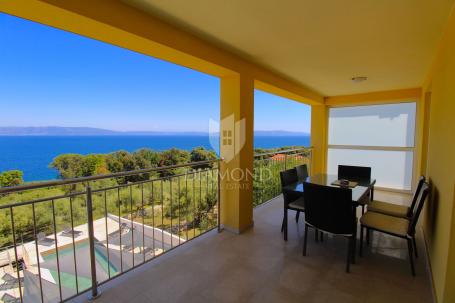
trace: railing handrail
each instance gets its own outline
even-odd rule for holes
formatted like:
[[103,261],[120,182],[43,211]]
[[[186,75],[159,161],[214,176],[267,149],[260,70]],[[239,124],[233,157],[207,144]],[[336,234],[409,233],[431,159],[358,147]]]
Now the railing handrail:
[[[182,164],[150,168],[116,173],[95,175],[95,176],[82,177],[59,180],[46,181],[10,187],[0,187],[0,194],[4,194],[34,189],[67,185],[84,182],[128,176],[160,171],[178,168],[196,166],[214,163],[222,161],[224,158],[216,158],[218,159],[204,161],[194,162]],[[302,147],[304,148],[291,149],[265,153],[255,154],[253,158],[264,156],[302,151],[305,150],[310,150],[314,147]]]
[[[0,210],[14,207],[18,207],[23,206],[56,200],[68,198],[73,198],[77,196],[85,195],[87,193],[85,189],[81,191],[66,193],[61,195],[51,196],[20,202],[16,202],[0,205]],[[173,175],[165,177],[156,178],[145,180],[127,183],[128,184],[120,184],[113,186],[99,188],[90,190],[93,194],[125,187],[139,185],[152,182],[155,182],[168,179],[182,177],[186,175],[196,174],[199,172],[195,171],[193,172],[185,173]],[[210,169],[206,169],[203,171],[210,171]],[[211,170],[214,171],[213,167]],[[199,161],[195,163],[200,163]]]
[[64,194],[55,196],[52,196],[35,199],[26,201],[9,203],[0,205],[0,210],[6,209],[10,208],[8,209],[24,206],[34,204],[45,202],[49,202],[53,200],[57,200],[69,198],[72,198],[86,194],[86,193],[85,189],[84,191],[74,192]]
[[218,159],[195,162],[188,163],[175,165],[156,167],[146,169],[142,169],[108,174],[102,174],[94,176],[83,177],[67,179],[32,183],[32,184],[21,185],[12,187],[6,187],[0,188],[0,194],[3,194],[17,192],[33,189],[43,188],[57,186],[67,185],[91,181],[129,176],[142,174],[185,167],[191,167],[220,162],[224,158],[218,158]]
[[256,154],[254,156],[255,158],[258,157],[271,155],[280,154],[284,154],[294,152],[302,151],[306,150],[310,150],[314,148],[312,147],[301,147],[303,148],[292,149],[284,150],[280,150],[273,152],[264,153]]
[[[99,286],[131,270],[180,245],[215,228],[221,231],[220,208],[220,162],[223,158],[218,159],[129,171],[118,173],[32,184],[1,189],[5,192],[12,192],[76,183],[83,183],[84,191],[66,193],[58,196],[41,198],[23,202],[4,205],[0,205],[0,210],[9,209],[11,230],[7,230],[6,239],[7,246],[1,247],[2,259],[12,265],[17,276],[18,284],[13,288],[20,293],[18,300],[23,303],[23,296],[28,287],[24,283],[21,272],[25,273],[27,263],[38,266],[39,289],[43,303],[43,290],[40,258],[46,249],[39,249],[40,233],[52,240],[55,254],[57,278],[54,283],[59,292],[52,295],[60,302],[65,302],[90,291],[90,301],[99,296]],[[201,166],[202,170],[186,169],[186,172],[168,176],[147,176],[146,180],[117,185],[116,189],[124,186],[129,187],[129,201],[122,201],[119,190],[116,195],[108,197],[106,188],[92,190],[91,184],[87,181],[145,174],[156,171],[165,171],[181,167],[192,168]],[[83,286],[79,289],[76,253],[79,241],[88,241],[90,277],[90,287]],[[62,274],[67,271],[60,266],[66,259],[60,254],[68,245],[72,247],[76,288],[73,294],[62,293]],[[105,224],[105,243],[99,240],[107,252],[107,273],[103,276],[97,276],[97,259],[95,245],[99,238],[95,238],[95,227],[100,228],[95,220]],[[115,275],[110,274],[111,266],[109,254],[109,237],[117,231],[120,244],[120,273]],[[199,187],[199,202],[190,203],[187,178],[182,185],[181,176],[193,174],[192,188],[194,197],[195,185]],[[37,221],[35,203],[49,201],[50,205],[40,209],[40,213],[49,212],[51,216],[42,230],[42,223]],[[155,224],[156,217],[154,211],[157,202],[154,193],[154,182],[161,180],[160,184],[161,224]],[[73,216],[73,197],[85,195],[85,204],[76,204],[79,209],[86,208],[87,217]],[[143,217],[151,215],[142,213],[142,224],[137,218],[138,201],[144,211],[146,206],[152,210],[151,221],[146,223]],[[107,222],[110,212],[108,206],[118,208],[118,229]],[[129,244],[128,251],[132,254],[132,267],[123,270],[122,253]],[[133,185],[152,181],[152,190],[144,193],[144,186],[136,188],[139,196],[133,198]],[[122,224],[128,224],[130,243],[122,247],[122,238],[127,235],[122,233]],[[59,198],[70,198],[65,202],[69,209],[69,214],[55,205]],[[19,229],[15,223],[21,214],[32,220]],[[217,179],[218,183],[216,201],[208,196],[214,193],[213,171],[217,171]],[[203,198],[202,177],[196,184],[194,177],[205,172],[205,198]],[[169,183],[169,200],[164,196],[163,191],[165,178]],[[185,230],[181,228],[182,218],[189,221],[192,225],[186,225],[186,238],[181,238]],[[67,239],[68,234],[64,235],[68,221],[71,222],[71,239]],[[36,260],[31,260],[25,247],[30,250],[34,247]],[[31,205],[24,214],[16,211],[17,207]],[[135,241],[135,227],[142,235],[142,242]],[[161,251],[155,251],[155,241],[161,241]],[[76,242],[75,236],[76,230],[82,233],[82,237]],[[172,189],[173,178],[177,178],[177,186]],[[21,244],[23,249],[22,256],[17,253]],[[104,191],[104,196],[95,196],[98,191]],[[155,234],[156,230],[161,231],[161,240]],[[188,228],[193,229],[193,236],[189,237]],[[173,203],[177,203],[178,209],[173,211]],[[174,217],[178,210],[178,223]],[[75,229],[74,217],[79,228]],[[145,227],[152,229],[146,234]],[[182,196],[181,185],[186,194]],[[202,225],[204,217],[208,223]],[[142,260],[135,264],[142,254]],[[185,198],[183,206],[180,198]],[[216,227],[214,220],[216,207]],[[146,243],[145,237],[152,242]],[[219,165],[207,165],[215,162]],[[79,260],[79,264],[88,262]],[[170,214],[165,213],[169,207]],[[65,221],[62,225],[58,219]],[[212,177],[209,181],[209,170]],[[137,247],[143,247],[137,252]],[[23,242],[25,236],[27,243]],[[82,277],[87,276],[81,272]],[[142,225],[142,231],[138,230]],[[2,256],[6,251],[6,257]]]

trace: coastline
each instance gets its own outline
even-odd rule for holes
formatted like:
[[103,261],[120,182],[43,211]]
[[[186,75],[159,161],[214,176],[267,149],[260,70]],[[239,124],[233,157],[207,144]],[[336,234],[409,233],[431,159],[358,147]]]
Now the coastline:
[[[103,136],[0,136],[0,147],[2,151],[0,155],[0,172],[17,169],[24,172],[24,181],[28,182],[57,179],[57,172],[48,166],[57,155],[69,153],[85,155],[90,154],[104,154],[122,150],[130,152],[143,148],[149,148],[159,152],[174,148],[190,151],[192,148],[201,146],[206,149],[215,151],[219,148],[210,145],[209,135],[135,135]],[[310,146],[310,136],[284,135],[273,136],[261,135],[255,135],[254,148],[276,148],[295,145],[304,146]]]

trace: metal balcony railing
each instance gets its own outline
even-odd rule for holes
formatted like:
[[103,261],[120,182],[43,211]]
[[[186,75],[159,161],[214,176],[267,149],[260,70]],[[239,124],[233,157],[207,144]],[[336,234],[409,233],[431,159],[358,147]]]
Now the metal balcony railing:
[[254,168],[253,191],[253,201],[255,207],[281,194],[281,186],[279,173],[284,170],[289,169],[302,164],[307,164],[309,169],[312,161],[312,148],[305,148],[282,150],[278,150],[274,152],[258,154],[254,155]]
[[[0,188],[0,278],[0,299],[9,302],[64,302],[88,291],[91,297],[97,297],[99,286],[214,228],[220,229],[220,159],[178,165],[72,179],[32,183],[11,188]],[[280,194],[279,172],[298,165],[311,163],[311,148],[301,148],[254,155],[254,206],[264,203]]]
[[220,160],[212,160],[178,165],[81,178],[37,183],[11,188],[0,188],[0,199],[6,199],[12,202],[0,206],[0,299],[9,302],[65,302],[88,290],[93,298],[99,295],[98,286],[137,267],[174,248],[204,233],[220,226],[219,216]]

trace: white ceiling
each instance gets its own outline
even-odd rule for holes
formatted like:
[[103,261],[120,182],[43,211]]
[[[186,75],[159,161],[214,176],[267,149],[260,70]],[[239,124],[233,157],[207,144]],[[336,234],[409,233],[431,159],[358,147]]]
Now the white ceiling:
[[[327,96],[416,87],[421,85],[429,69],[443,29],[450,12],[454,0],[191,0],[123,0],[127,3],[155,16],[180,27],[239,55],[307,86]],[[352,83],[350,79],[354,76],[367,76],[368,80],[361,83]]]

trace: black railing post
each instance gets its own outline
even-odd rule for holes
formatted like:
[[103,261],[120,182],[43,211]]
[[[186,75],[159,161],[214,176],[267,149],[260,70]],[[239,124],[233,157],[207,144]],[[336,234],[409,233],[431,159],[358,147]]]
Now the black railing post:
[[96,299],[100,294],[98,293],[97,284],[96,268],[95,249],[94,227],[93,222],[93,216],[92,195],[92,191],[90,186],[86,186],[87,202],[87,207],[88,229],[89,244],[90,254],[91,278],[91,283],[92,281],[90,300]]

